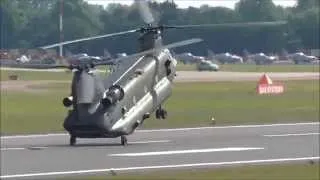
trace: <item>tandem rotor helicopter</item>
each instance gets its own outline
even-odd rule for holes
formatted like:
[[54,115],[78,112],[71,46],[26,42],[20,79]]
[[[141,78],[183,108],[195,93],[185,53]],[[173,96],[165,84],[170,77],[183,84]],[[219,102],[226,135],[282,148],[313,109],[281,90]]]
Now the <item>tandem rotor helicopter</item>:
[[121,60],[119,68],[106,77],[102,77],[94,71],[96,66],[112,64],[110,61],[91,61],[90,56],[79,64],[61,65],[44,65],[34,66],[34,68],[67,68],[73,71],[73,76],[70,96],[63,98],[63,105],[66,107],[71,107],[64,121],[63,126],[70,135],[70,146],[76,145],[76,138],[114,138],[121,137],[121,145],[127,145],[127,135],[131,134],[154,112],[157,119],[165,119],[167,116],[167,112],[162,105],[170,96],[172,92],[172,84],[176,74],[176,66],[177,62],[170,53],[169,49],[188,45],[201,42],[203,40],[196,38],[165,45],[162,44],[162,40],[161,33],[168,29],[178,29],[198,27],[224,27],[278,25],[285,22],[265,22],[214,24],[169,26],[167,25],[157,25],[149,8],[147,1],[137,0],[135,2],[138,6],[140,14],[146,26],[132,30],[74,40],[41,47],[41,48],[46,49],[77,42],[122,35],[132,33],[141,33],[139,40],[139,52],[125,57],[114,59],[114,62]]

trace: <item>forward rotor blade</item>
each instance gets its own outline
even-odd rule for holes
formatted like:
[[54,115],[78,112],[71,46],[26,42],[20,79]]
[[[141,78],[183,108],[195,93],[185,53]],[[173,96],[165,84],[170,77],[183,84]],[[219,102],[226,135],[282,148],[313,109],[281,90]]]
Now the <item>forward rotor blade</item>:
[[74,43],[79,42],[87,41],[90,40],[103,38],[115,36],[126,34],[133,33],[137,31],[137,29],[132,29],[134,30],[131,30],[120,32],[108,34],[103,35],[93,36],[85,38],[78,39],[69,41],[67,41],[60,43],[53,44],[41,47],[39,48],[46,49],[47,49],[60,46],[61,45],[65,45]]
[[139,9],[140,15],[145,23],[148,24],[153,24],[155,21],[148,4],[147,1],[143,0],[135,0],[135,1],[137,4]]
[[212,24],[207,24],[189,25],[177,25],[163,26],[166,28],[178,28],[176,29],[183,28],[190,28],[207,27],[244,27],[267,26],[276,26],[283,25],[287,24],[287,21],[272,21],[270,22],[252,22],[234,23],[230,23]]
[[62,65],[46,64],[22,64],[17,67],[18,68],[36,69],[48,69],[63,68],[67,68],[70,66]]

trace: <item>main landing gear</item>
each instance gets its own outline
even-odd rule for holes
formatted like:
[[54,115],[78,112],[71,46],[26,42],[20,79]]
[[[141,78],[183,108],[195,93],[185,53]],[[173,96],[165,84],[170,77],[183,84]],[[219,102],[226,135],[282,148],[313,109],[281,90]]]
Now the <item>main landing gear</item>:
[[126,136],[122,135],[124,136],[121,136],[121,145],[126,146],[128,145],[128,141]]
[[166,119],[167,117],[167,111],[161,108],[161,105],[156,111],[156,118],[159,119]]
[[76,136],[71,135],[70,137],[70,141],[69,142],[70,146],[74,146],[76,143]]

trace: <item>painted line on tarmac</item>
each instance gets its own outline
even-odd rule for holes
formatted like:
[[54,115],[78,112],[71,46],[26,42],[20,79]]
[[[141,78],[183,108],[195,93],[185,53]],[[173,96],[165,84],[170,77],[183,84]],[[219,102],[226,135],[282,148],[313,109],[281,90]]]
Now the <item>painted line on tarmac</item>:
[[[24,150],[39,150],[48,148],[50,147],[42,147],[38,146],[40,147],[34,146],[36,147],[15,147],[9,148],[11,147],[4,148],[0,148],[1,151],[7,151]],[[159,143],[168,143],[172,141],[170,140],[152,140],[148,141],[135,141],[129,142],[129,146],[131,144],[142,144]],[[81,146],[81,144],[78,145]]]
[[0,148],[1,151],[8,151],[23,150],[39,150],[49,148],[47,147],[16,147],[12,148]]
[[297,134],[284,134],[270,135],[264,135],[262,136],[269,137],[282,137],[297,136],[308,136],[319,135],[320,133],[299,133]]
[[0,176],[1,179],[7,179],[11,178],[18,179],[16,178],[37,177],[51,176],[68,175],[76,175],[94,173],[123,171],[136,171],[140,170],[161,169],[186,168],[191,167],[198,167],[219,166],[227,165],[248,164],[261,164],[270,163],[287,162],[302,161],[319,160],[320,158],[320,157],[300,157],[296,158],[290,158],[272,159],[252,160],[244,161],[240,161],[218,162],[199,163],[191,164],[181,164],[171,165],[151,166],[131,167],[117,168],[95,169],[85,170],[63,171],[52,172],[34,173],[18,174],[8,175],[4,175]]
[[275,127],[286,126],[290,126],[313,125],[319,125],[319,122],[310,122],[308,123],[295,123],[277,124],[269,124],[245,125],[224,126],[206,127],[185,128],[167,129],[162,129],[144,130],[139,130],[139,132],[163,132],[180,131],[199,130],[214,129],[221,129],[238,128],[253,128],[270,127]]
[[148,141],[134,141],[130,142],[129,140],[128,144],[142,144],[157,143],[168,143],[172,141],[170,140],[152,140]]
[[[22,71],[37,72],[66,72],[66,69],[40,69],[26,68],[20,67],[22,68],[16,67],[0,67],[0,70],[11,71]],[[106,71],[97,69],[96,71],[100,72],[104,72]]]
[[22,148],[19,147],[15,148],[1,148],[1,151],[5,151],[18,150],[24,150],[27,148]]
[[257,150],[261,150],[265,148],[259,147],[230,147],[228,148],[219,148],[201,149],[182,150],[166,151],[160,151],[148,152],[130,153],[114,154],[110,154],[107,156],[116,156],[129,157],[148,156],[170,155],[184,154],[199,153],[220,152],[227,152],[244,151]]
[[[162,129],[158,129],[142,130],[138,130],[135,132],[140,133],[165,132],[184,131],[200,130],[215,129],[220,129],[239,128],[255,128],[268,127],[293,126],[312,125],[319,125],[319,122],[311,122],[307,123],[294,123],[274,124],[264,124],[258,125],[260,124],[254,125],[243,125],[225,126],[205,127],[186,128],[182,128]],[[19,135],[1,136],[0,138],[3,139],[7,139],[26,138],[31,138],[48,137],[53,136],[51,137],[58,136],[67,136],[70,134],[66,133],[51,133],[49,134],[35,134],[23,135]]]

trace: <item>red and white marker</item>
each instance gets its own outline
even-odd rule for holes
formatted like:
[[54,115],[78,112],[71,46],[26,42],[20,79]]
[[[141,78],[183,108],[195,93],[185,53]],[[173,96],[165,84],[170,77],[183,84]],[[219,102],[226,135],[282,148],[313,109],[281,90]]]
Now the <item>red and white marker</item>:
[[264,74],[260,79],[257,86],[257,93],[260,94],[280,94],[284,92],[284,86],[282,84],[278,83],[273,83],[273,82],[267,74]]

